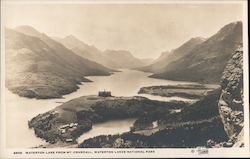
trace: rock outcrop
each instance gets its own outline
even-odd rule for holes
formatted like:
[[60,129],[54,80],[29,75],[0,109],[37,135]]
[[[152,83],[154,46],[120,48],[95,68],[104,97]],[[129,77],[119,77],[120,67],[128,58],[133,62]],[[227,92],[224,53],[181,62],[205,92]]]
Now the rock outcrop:
[[219,102],[218,103],[220,116],[224,125],[224,128],[229,138],[227,145],[241,147],[244,145],[243,140],[244,113],[243,110],[243,52],[242,47],[239,47],[235,52],[230,60],[229,60],[227,65],[223,73],[223,75],[221,79],[221,84],[222,90]]

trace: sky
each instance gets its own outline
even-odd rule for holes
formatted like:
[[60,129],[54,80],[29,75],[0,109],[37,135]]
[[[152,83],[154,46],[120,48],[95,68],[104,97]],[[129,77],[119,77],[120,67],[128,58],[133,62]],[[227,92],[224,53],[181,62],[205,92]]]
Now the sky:
[[35,3],[11,3],[6,3],[3,7],[5,26],[11,28],[22,25],[29,25],[41,32],[45,33],[50,36],[63,37],[69,35],[73,35],[84,42],[90,45],[94,45],[101,50],[111,49],[128,50],[136,57],[143,58],[157,58],[162,52],[171,50],[177,48],[186,41],[194,37],[201,37],[208,38],[214,34],[225,25],[232,22],[242,20],[242,5],[237,3],[225,4],[186,4],[182,3],[176,4],[85,4]]

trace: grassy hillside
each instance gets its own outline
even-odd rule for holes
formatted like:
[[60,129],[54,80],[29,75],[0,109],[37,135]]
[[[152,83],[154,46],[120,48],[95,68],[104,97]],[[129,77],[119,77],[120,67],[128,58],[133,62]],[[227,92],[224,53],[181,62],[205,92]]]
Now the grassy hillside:
[[24,34],[11,29],[5,29],[5,37],[6,83],[6,87],[11,91],[21,96],[32,98],[55,98],[74,91],[79,87],[76,85],[83,81],[88,82],[89,80],[83,77],[90,75],[110,75],[111,70],[101,65],[81,57],[69,50],[46,35],[38,32],[33,29],[28,28],[29,31],[36,34],[28,35]]

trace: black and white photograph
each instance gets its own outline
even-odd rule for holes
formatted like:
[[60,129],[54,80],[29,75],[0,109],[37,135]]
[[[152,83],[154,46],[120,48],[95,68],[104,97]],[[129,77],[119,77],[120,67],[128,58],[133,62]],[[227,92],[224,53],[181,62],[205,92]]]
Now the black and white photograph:
[[248,72],[248,35],[247,0],[187,1],[149,1],[120,1],[51,0],[1,0],[1,131],[1,145],[0,158],[24,158],[83,157],[87,158],[100,157],[139,157],[182,157],[185,153],[191,156],[244,157],[249,157],[249,115]]

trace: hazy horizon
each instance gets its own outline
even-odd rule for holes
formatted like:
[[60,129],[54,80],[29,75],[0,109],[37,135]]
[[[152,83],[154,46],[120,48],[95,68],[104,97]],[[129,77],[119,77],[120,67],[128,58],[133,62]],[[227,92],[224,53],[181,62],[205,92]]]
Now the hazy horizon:
[[142,58],[156,58],[160,56],[161,52],[171,50],[177,48],[186,41],[194,37],[200,37],[207,38],[214,34],[225,25],[229,23],[242,20],[242,8],[241,4],[164,4],[76,4],[39,4],[9,3],[4,5],[4,18],[5,26],[12,28],[22,25],[28,25],[33,27],[39,31],[53,37],[64,37],[69,35],[73,35],[85,43],[92,45],[102,50],[110,49],[121,50],[129,50],[135,57]]

